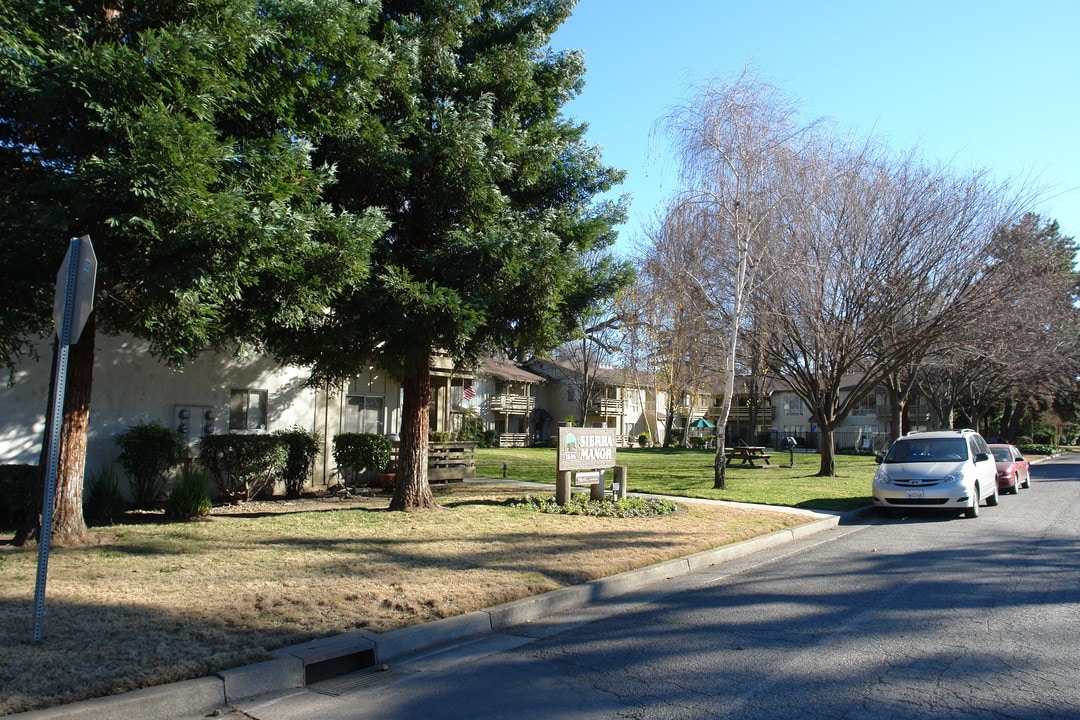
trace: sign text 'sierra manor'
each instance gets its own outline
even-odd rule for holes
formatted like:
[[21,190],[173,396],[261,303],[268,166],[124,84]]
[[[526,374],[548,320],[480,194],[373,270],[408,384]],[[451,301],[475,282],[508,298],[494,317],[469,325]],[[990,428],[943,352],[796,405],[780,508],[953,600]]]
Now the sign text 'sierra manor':
[[559,428],[558,470],[588,470],[615,467],[616,437],[614,428]]

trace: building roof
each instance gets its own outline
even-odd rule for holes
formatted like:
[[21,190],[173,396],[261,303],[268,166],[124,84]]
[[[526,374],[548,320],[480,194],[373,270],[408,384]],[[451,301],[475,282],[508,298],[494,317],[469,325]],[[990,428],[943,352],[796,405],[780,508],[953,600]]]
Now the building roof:
[[[605,385],[612,387],[651,387],[652,383],[647,374],[627,369],[608,366],[599,366],[590,370],[596,380]],[[572,363],[562,360],[539,358],[533,358],[523,363],[526,367],[550,380],[565,381],[572,377],[581,376],[581,369],[575,368]]]
[[483,361],[479,372],[480,374],[504,380],[532,383],[544,383],[546,379],[509,361],[492,358],[488,358]]

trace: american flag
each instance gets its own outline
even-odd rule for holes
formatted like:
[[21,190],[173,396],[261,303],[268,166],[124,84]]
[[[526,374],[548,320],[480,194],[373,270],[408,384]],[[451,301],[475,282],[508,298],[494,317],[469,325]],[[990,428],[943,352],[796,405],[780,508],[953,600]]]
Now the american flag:
[[462,392],[462,397],[464,401],[470,401],[474,399],[476,395],[476,393],[472,386],[471,381],[465,381]]

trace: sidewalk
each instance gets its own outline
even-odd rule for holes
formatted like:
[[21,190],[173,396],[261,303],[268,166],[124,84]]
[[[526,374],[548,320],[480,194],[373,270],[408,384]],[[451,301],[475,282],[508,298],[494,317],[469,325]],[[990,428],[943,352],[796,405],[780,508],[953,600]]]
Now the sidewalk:
[[[221,714],[241,700],[293,691],[367,668],[380,667],[423,651],[474,638],[481,638],[564,611],[611,599],[665,579],[688,575],[696,571],[820,533],[840,525],[841,514],[827,514],[774,506],[767,509],[810,515],[815,519],[803,525],[579,585],[564,588],[471,613],[381,634],[359,631],[275,650],[273,660],[219,672],[212,676],[8,716],[20,720],[160,720],[201,718],[217,711]],[[689,502],[719,503],[747,507],[736,502],[682,499]],[[848,518],[864,512],[860,510],[844,514]]]

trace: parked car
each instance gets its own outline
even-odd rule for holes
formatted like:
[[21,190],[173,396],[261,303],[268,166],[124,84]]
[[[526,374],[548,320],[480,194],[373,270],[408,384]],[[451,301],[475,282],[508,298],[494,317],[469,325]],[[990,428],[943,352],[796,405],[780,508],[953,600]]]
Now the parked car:
[[873,477],[872,490],[874,504],[887,515],[897,508],[960,510],[965,517],[978,517],[980,505],[985,501],[988,507],[998,505],[997,468],[988,445],[981,435],[971,429],[910,433],[894,441],[884,457],[878,456],[880,466]]
[[1007,444],[990,444],[989,447],[994,457],[997,471],[997,482],[999,491],[1014,494],[1018,493],[1020,488],[1030,488],[1030,464],[1022,455],[1017,447]]

